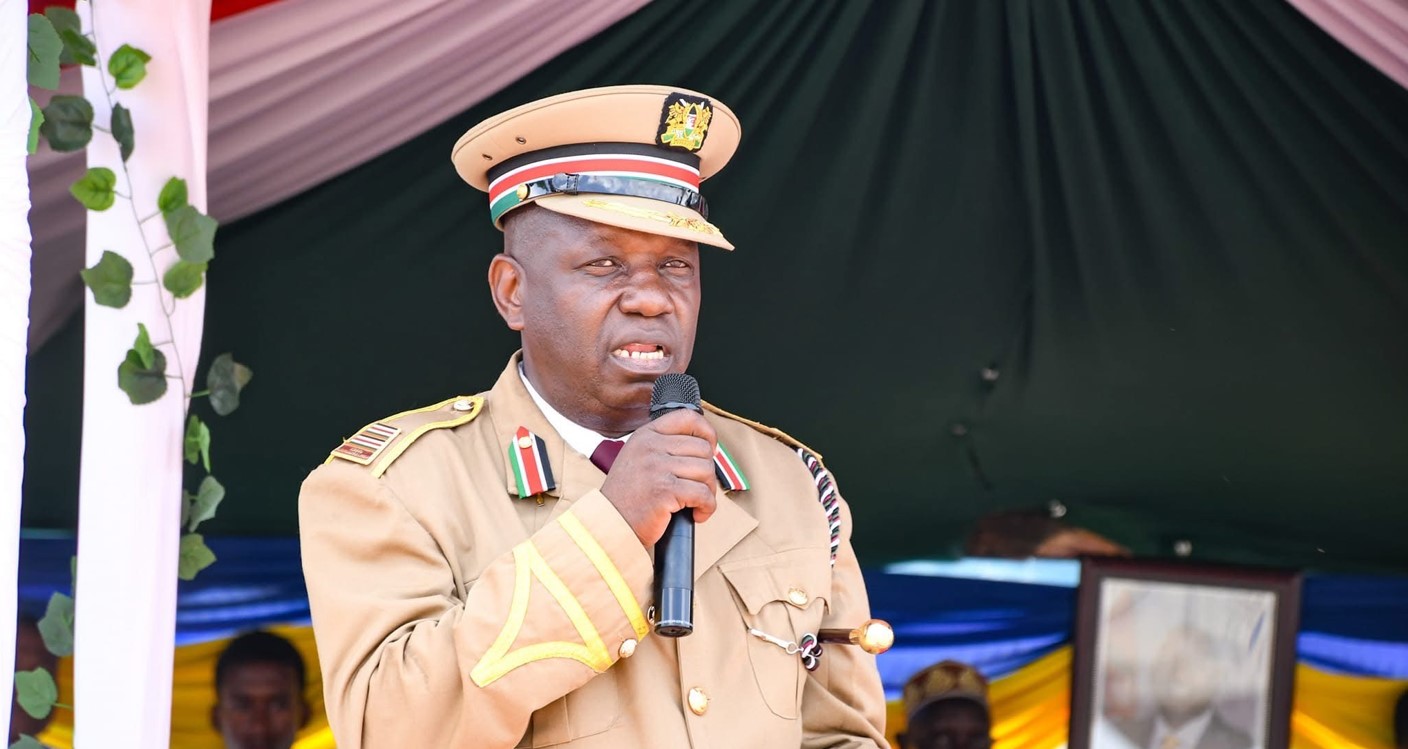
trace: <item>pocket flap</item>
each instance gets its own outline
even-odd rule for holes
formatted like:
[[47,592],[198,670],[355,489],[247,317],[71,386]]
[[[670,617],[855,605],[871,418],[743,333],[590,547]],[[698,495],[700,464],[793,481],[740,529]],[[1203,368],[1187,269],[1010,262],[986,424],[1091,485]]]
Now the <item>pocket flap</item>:
[[828,607],[831,590],[831,570],[828,550],[799,549],[763,558],[736,561],[719,565],[719,570],[739,597],[749,614],[756,615],[767,603],[781,601],[799,609],[806,609],[816,599],[823,599],[823,606]]

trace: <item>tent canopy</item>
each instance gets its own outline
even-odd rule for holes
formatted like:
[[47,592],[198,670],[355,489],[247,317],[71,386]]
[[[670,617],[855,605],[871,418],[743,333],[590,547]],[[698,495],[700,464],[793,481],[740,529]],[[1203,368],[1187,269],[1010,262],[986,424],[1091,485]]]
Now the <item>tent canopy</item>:
[[[478,105],[377,159],[221,231],[210,276],[204,359],[231,350],[257,372],[236,415],[212,419],[215,472],[230,491],[210,532],[295,534],[298,482],[344,437],[376,417],[488,387],[517,343],[493,311],[483,276],[501,241],[481,195],[459,182],[447,158],[457,136],[483,117],[540,96],[592,85],[662,81],[711,93],[741,115],[745,139],[733,164],[705,186],[713,216],[740,249],[704,255],[705,303],[693,369],[710,401],[793,433],[825,455],[854,511],[858,552],[865,561],[948,553],[981,511],[1064,502],[1071,521],[1103,531],[1143,553],[1168,554],[1176,540],[1191,540],[1195,558],[1336,568],[1408,567],[1408,462],[1408,94],[1279,0],[1222,3],[981,2],[776,4],[657,1]],[[76,499],[82,328],[80,318],[30,357],[25,522],[32,527],[72,527]]]

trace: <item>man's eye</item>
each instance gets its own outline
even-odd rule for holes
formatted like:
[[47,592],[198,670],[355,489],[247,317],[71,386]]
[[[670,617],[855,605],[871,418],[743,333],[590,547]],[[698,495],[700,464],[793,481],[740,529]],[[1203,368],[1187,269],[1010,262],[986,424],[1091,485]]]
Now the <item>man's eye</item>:
[[672,259],[664,263],[662,267],[674,269],[687,269],[691,266],[683,260],[677,259]]
[[616,267],[618,264],[613,258],[601,258],[587,263],[587,267],[600,268],[609,268]]

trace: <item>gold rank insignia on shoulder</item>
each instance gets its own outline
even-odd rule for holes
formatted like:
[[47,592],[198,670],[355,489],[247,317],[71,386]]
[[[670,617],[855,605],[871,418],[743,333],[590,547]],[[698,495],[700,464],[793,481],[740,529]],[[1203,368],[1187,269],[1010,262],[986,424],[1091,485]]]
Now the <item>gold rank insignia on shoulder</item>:
[[373,476],[379,478],[393,462],[423,435],[434,430],[458,427],[471,421],[484,411],[484,396],[458,396],[433,405],[407,411],[383,418],[364,427],[331,452],[326,463],[339,459],[369,467]]
[[402,431],[398,428],[381,422],[375,422],[365,427],[356,434],[348,438],[337,448],[333,451],[334,455],[364,465],[370,465],[385,449],[396,436]]
[[692,152],[699,150],[703,146],[713,112],[710,100],[673,92],[666,99],[663,107],[658,141],[665,146],[679,148]]

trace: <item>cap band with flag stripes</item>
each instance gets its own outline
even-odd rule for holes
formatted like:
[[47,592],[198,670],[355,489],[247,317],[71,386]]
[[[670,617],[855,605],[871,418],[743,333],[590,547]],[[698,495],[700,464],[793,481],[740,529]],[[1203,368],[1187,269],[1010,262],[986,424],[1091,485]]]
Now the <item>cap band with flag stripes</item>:
[[700,176],[697,156],[684,152],[673,152],[641,144],[609,143],[605,144],[583,144],[545,149],[513,158],[491,171],[488,193],[492,220],[496,223],[508,211],[528,200],[559,193],[574,194],[578,192],[634,196],[669,202],[699,210],[704,204],[699,192]]

